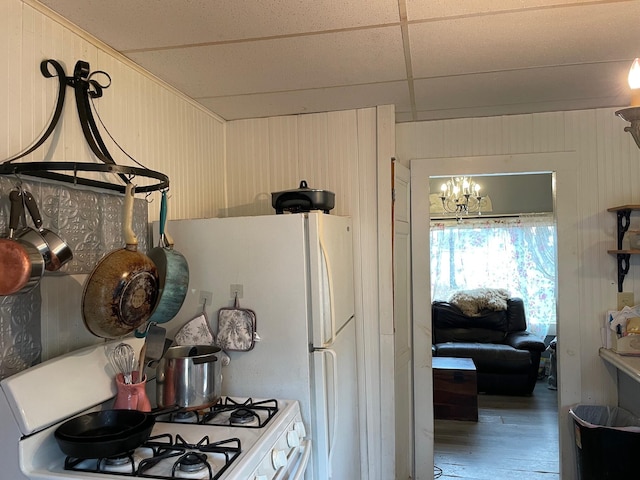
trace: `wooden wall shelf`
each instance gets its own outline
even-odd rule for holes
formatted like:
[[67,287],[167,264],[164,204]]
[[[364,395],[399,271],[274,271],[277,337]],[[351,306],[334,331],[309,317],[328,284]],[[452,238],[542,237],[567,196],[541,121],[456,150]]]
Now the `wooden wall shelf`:
[[626,356],[620,355],[612,351],[612,350],[601,347],[599,350],[599,356],[610,364],[631,377],[635,381],[640,383],[640,357],[636,356]]

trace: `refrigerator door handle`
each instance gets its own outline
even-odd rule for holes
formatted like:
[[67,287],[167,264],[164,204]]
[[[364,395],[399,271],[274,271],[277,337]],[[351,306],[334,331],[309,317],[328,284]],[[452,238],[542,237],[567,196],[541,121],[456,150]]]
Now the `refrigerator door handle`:
[[319,242],[322,258],[324,258],[324,265],[326,269],[328,285],[329,304],[330,306],[331,336],[326,343],[328,345],[332,344],[336,336],[336,320],[334,300],[334,289],[332,279],[332,271],[329,257],[325,246],[323,240],[324,231],[323,226],[323,215],[319,215],[318,220],[318,232]]
[[333,409],[332,430],[329,442],[329,450],[327,462],[328,464],[328,470],[329,478],[332,478],[332,461],[334,450],[337,429],[338,413],[338,364],[337,355],[334,350],[327,348],[314,348],[313,350],[320,353],[329,355],[332,357],[333,365]]

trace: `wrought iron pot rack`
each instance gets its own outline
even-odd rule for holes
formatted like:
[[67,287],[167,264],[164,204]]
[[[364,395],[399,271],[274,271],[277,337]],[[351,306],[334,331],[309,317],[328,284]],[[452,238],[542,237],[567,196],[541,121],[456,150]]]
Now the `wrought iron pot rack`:
[[[126,184],[134,177],[143,177],[151,179],[152,184],[136,186],[136,192],[149,192],[168,189],[170,180],[165,174],[142,167],[117,165],[107,148],[101,136],[92,113],[90,98],[100,98],[104,89],[109,87],[111,79],[107,73],[102,71],[90,72],[89,64],[81,60],[76,63],[72,77],[67,77],[63,68],[56,60],[49,59],[41,61],[40,70],[44,77],[49,78],[56,76],[58,78],[59,86],[55,110],[46,129],[39,139],[28,149],[0,163],[0,175],[23,175],[118,191],[124,194],[125,186],[118,183],[98,180],[79,176],[79,172],[113,173]],[[102,163],[56,161],[38,162],[14,162],[33,152],[44,143],[54,130],[60,118],[64,104],[66,85],[74,89],[78,115],[85,139],[93,152]],[[90,77],[97,73],[105,75],[109,81],[105,86]],[[49,66],[53,67],[55,74],[49,71]],[[73,175],[59,172],[73,172]]]

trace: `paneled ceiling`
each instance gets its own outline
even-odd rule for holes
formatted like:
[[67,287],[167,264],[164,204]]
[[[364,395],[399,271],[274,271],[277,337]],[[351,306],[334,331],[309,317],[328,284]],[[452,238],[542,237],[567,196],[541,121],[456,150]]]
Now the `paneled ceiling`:
[[576,0],[40,0],[44,4],[226,120],[357,108],[394,103],[398,122],[625,106],[630,99],[626,78],[633,58],[640,57],[640,0],[580,1]]

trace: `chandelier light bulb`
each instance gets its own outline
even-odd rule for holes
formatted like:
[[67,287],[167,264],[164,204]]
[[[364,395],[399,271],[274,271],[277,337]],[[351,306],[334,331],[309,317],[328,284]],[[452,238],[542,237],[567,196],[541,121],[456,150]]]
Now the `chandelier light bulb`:
[[462,176],[464,177],[453,177],[441,185],[440,190],[441,191],[440,198],[442,202],[442,207],[444,212],[455,213],[458,218],[462,215],[467,215],[471,212],[481,215],[481,203],[484,197],[479,194],[481,187],[470,177]]
[[640,106],[640,61],[637,57],[633,62],[631,67],[629,71],[628,80],[629,87],[631,88],[631,106]]

